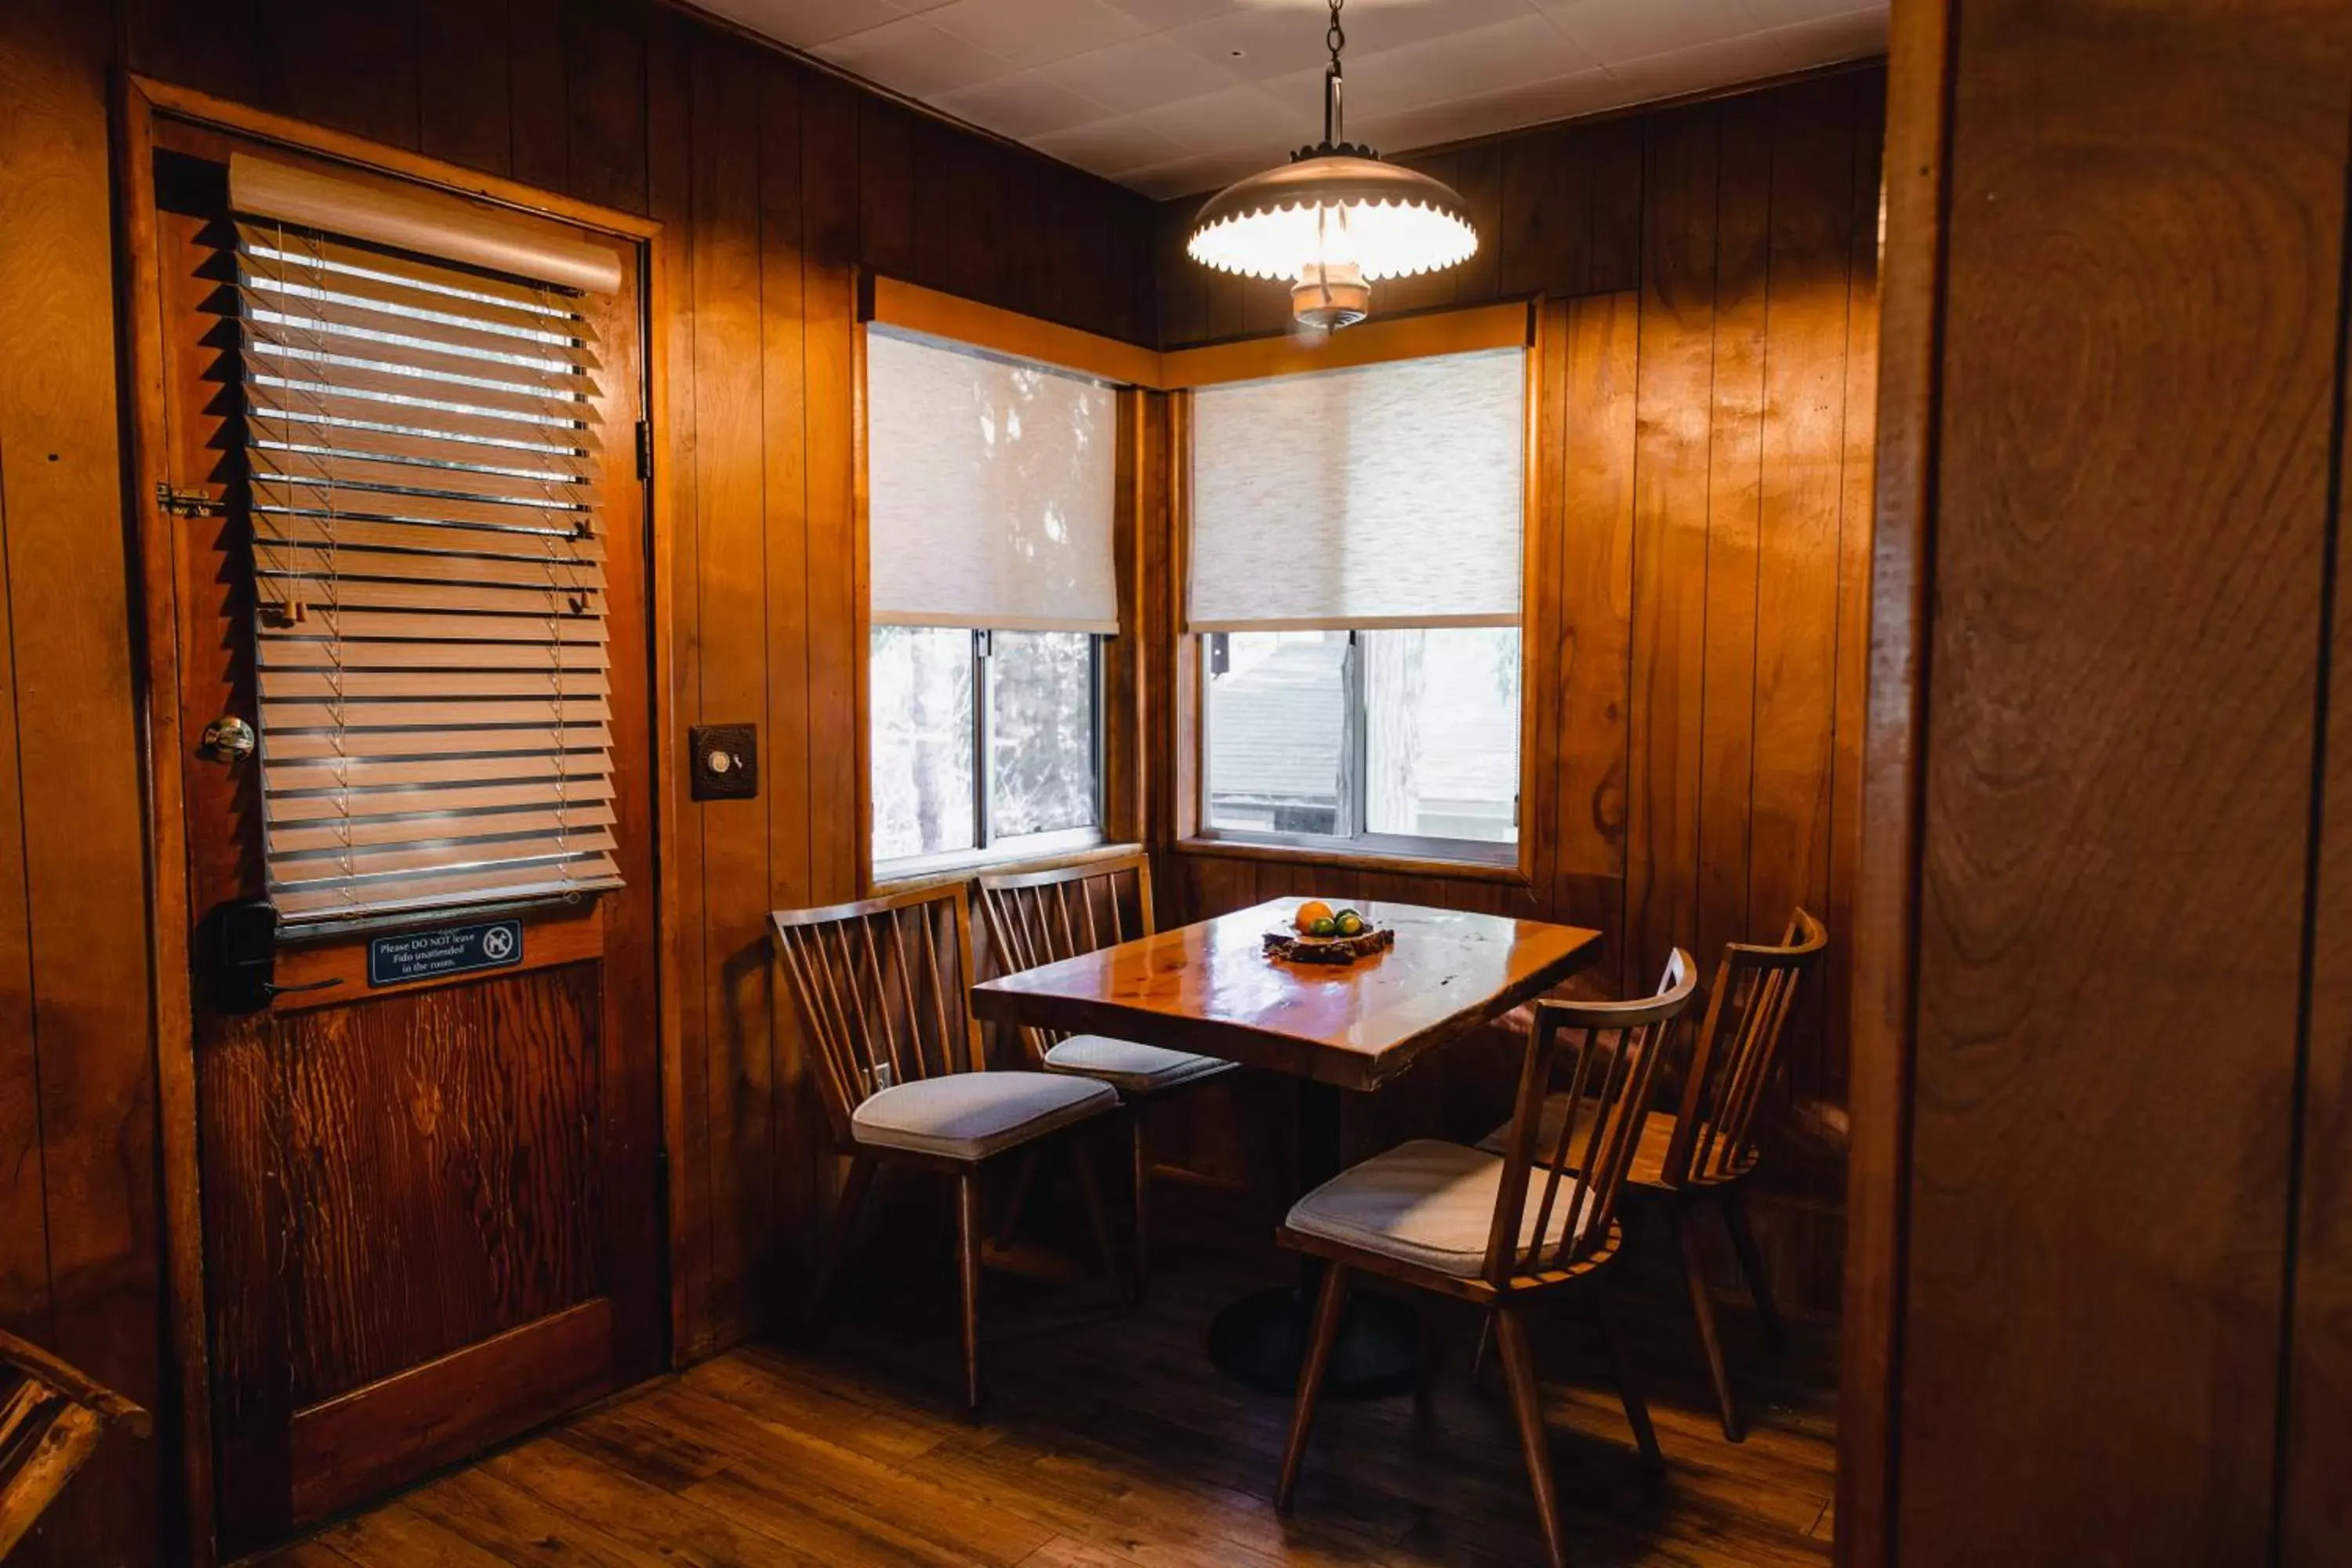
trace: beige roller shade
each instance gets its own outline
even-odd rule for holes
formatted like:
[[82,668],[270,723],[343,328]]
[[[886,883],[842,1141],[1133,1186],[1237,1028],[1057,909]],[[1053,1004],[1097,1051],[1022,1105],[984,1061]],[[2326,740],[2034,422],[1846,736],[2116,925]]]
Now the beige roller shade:
[[1100,382],[1032,362],[1001,357],[877,327],[868,329],[866,353],[871,619],[875,624],[1111,633],[1118,631],[1114,545],[1117,495],[1118,416],[1115,392]]
[[579,290],[616,286],[591,263],[603,251],[425,226],[437,203],[373,211],[374,192],[240,157],[233,169],[263,816],[269,894],[289,926],[617,888],[604,569],[597,443],[602,368]]
[[1193,394],[1192,525],[1188,624],[1190,631],[1516,626],[1520,618],[1527,409],[1527,351],[1509,346],[1202,387]]

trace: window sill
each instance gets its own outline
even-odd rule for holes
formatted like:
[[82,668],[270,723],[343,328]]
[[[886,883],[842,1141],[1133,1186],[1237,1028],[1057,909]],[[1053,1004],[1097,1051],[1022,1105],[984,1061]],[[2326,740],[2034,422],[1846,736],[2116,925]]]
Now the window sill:
[[1087,845],[1057,847],[1019,847],[933,858],[914,866],[880,866],[869,871],[869,891],[871,895],[893,894],[965,881],[982,874],[1014,873],[1047,869],[1120,858],[1140,852],[1140,844],[1097,841]]
[[1520,863],[1518,845],[1497,845],[1496,858],[1482,858],[1401,854],[1384,849],[1317,846],[1217,836],[1197,836],[1180,840],[1174,847],[1176,853],[1197,857],[1278,862],[1425,878],[1496,882],[1523,887],[1532,886],[1532,879]]

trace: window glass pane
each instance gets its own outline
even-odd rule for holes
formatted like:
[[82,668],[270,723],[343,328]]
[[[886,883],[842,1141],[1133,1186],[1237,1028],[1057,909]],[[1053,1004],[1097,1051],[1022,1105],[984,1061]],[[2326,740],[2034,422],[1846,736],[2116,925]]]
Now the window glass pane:
[[1209,826],[1220,829],[1345,836],[1350,832],[1346,806],[1348,634],[1343,631],[1240,632],[1205,639]]
[[1417,630],[1372,630],[1360,633],[1364,696],[1366,826],[1370,833],[1504,843],[1516,842],[1515,811],[1519,778],[1520,703],[1520,637],[1517,628],[1467,627]]
[[975,847],[973,770],[975,745],[971,634],[967,629],[894,626],[873,627],[870,682],[874,857],[877,862]]
[[995,840],[1038,833],[1090,827],[1097,825],[1094,668],[1094,637],[1079,632],[997,632],[993,637],[990,728],[991,772],[991,837]]

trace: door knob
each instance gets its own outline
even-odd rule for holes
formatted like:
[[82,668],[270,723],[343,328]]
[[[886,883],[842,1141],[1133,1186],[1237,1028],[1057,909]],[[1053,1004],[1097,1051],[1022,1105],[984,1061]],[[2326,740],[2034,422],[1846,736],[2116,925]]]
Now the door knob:
[[212,760],[225,763],[236,762],[252,754],[257,748],[257,737],[252,726],[243,719],[233,715],[224,715],[210,722],[204,731],[199,744],[199,751]]

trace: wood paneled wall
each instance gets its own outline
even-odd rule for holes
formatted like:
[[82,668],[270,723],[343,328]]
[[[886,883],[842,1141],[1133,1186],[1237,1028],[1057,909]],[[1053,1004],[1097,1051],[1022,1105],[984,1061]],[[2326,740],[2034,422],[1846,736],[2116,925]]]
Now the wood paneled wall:
[[2352,909],[2345,519],[2347,180],[2352,180],[2352,10],[2319,0],[2200,0],[2073,7],[2063,27],[2032,0],[1896,8],[1885,383],[1866,860],[1857,1127],[1871,1130],[1856,1174],[1839,1530],[1852,1563],[2336,1563],[2352,1561],[2352,1185],[2345,1179],[2352,1066],[2346,911]]
[[[1533,884],[1308,867],[1173,847],[1160,879],[1171,917],[1193,918],[1301,889],[1553,917],[1604,930],[1611,949],[1587,983],[1616,995],[1654,980],[1671,944],[1690,946],[1710,970],[1725,941],[1776,938],[1794,903],[1814,910],[1832,931],[1832,962],[1791,1045],[1772,1189],[1758,1221],[1784,1293],[1812,1309],[1834,1310],[1840,1285],[1846,963],[1856,845],[1876,353],[1875,268],[1884,71],[1872,68],[1690,106],[1540,131],[1405,161],[1449,181],[1472,203],[1485,244],[1468,267],[1375,289],[1381,312],[1542,295],[1544,362],[1535,472],[1544,500],[1528,591],[1528,690],[1537,701],[1531,794],[1521,816],[1536,854]],[[1288,300],[1281,285],[1209,273],[1181,255],[1192,202],[1162,204],[1160,323],[1164,346],[1282,330]],[[1425,1109],[1450,1097],[1430,1089],[1412,1097]]]
[[[677,1278],[686,1355],[702,1352],[770,1317],[811,1239],[823,1183],[795,1040],[772,1010],[761,918],[770,907],[853,897],[862,849],[856,814],[851,267],[858,264],[1065,324],[1139,342],[1152,338],[1151,205],[1130,193],[1010,146],[956,131],[651,0],[393,0],[365,5],[287,5],[275,0],[10,0],[0,11],[0,1320],[168,1415],[152,1034],[131,584],[118,416],[108,79],[118,67],[660,221],[667,416],[656,467],[675,531],[679,676],[671,721],[760,723],[764,788],[758,801],[682,807],[677,904],[665,911],[682,950],[684,1136],[670,1168],[685,1217]],[[148,1563],[169,1534],[177,1465],[163,1446],[112,1440],[29,1549],[34,1563]]]

